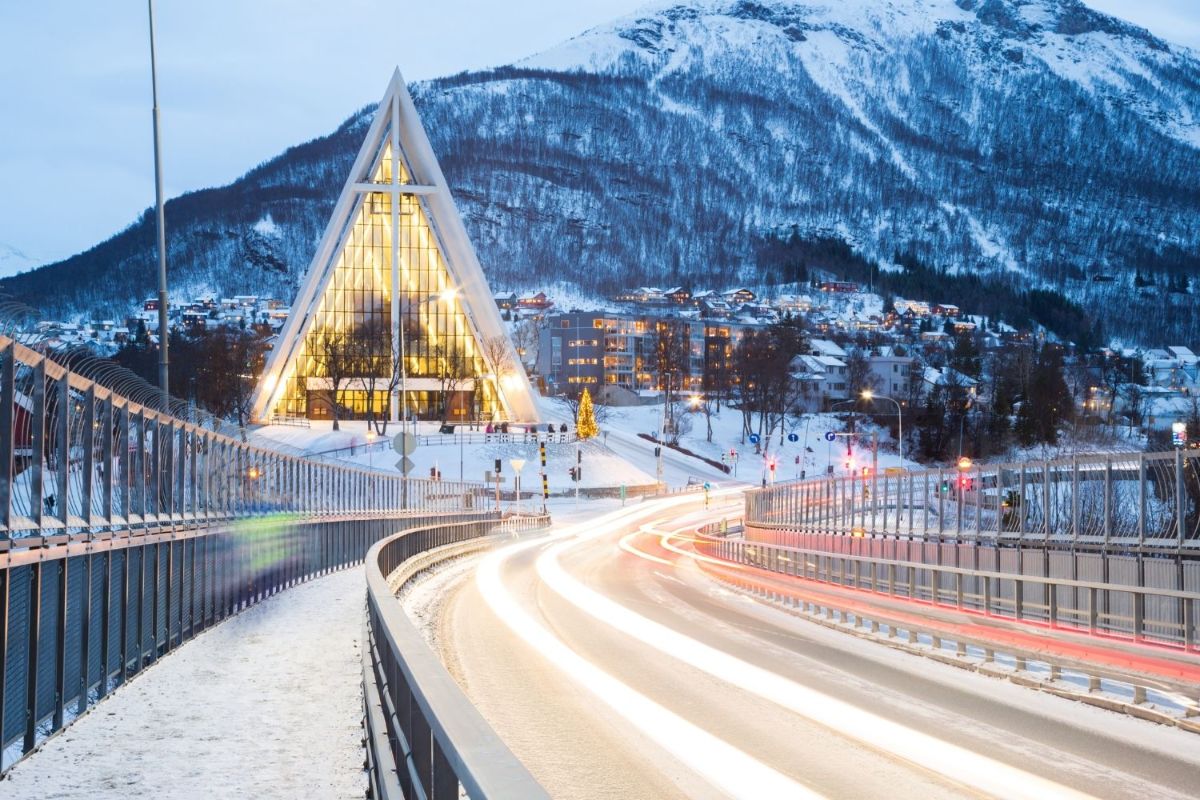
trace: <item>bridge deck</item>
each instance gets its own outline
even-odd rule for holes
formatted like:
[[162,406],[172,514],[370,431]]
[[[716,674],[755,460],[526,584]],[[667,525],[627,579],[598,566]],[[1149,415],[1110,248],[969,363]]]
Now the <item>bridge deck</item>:
[[166,657],[12,770],[2,792],[6,798],[243,797],[362,798],[366,783],[362,773],[360,655],[364,580],[360,566],[293,588],[218,626]]

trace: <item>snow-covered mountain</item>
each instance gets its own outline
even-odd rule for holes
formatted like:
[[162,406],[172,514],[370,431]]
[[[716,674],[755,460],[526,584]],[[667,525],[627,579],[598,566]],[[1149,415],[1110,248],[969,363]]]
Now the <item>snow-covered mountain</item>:
[[[1025,296],[1028,288],[1052,288],[1095,312],[1113,335],[1195,341],[1200,334],[1200,306],[1189,292],[1200,259],[1200,57],[1073,0],[696,0],[655,5],[508,67],[415,84],[414,96],[486,269],[498,287],[568,279],[596,292],[642,281],[707,285],[788,280],[819,267],[870,278],[875,267],[895,286],[996,316],[1080,317],[1079,309]],[[227,187],[189,194],[168,204],[172,271],[180,295],[199,287],[221,292],[294,291],[370,116],[364,109],[328,137],[293,148]],[[53,313],[125,308],[153,288],[152,218],[147,215],[116,237],[74,258],[0,285]]]

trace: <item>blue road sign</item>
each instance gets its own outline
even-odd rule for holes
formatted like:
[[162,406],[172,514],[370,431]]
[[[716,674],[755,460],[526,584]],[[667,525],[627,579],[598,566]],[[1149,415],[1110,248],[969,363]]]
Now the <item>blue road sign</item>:
[[827,431],[824,435],[825,439],[830,442],[835,441],[836,437],[835,433],[831,431]]
[[798,434],[794,433],[788,433],[787,438],[789,442],[798,442],[799,438]]
[[751,433],[748,438],[751,444],[758,444],[760,441],[760,436],[757,434]]

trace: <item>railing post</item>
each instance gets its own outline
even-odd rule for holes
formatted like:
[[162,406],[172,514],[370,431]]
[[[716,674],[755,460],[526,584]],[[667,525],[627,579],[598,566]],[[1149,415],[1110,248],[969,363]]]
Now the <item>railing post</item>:
[[74,406],[71,401],[69,371],[64,371],[63,375],[56,381],[56,402],[57,408],[55,437],[56,441],[56,485],[55,489],[56,501],[54,508],[65,533],[69,522],[70,502],[69,492],[70,456],[70,440],[71,416]]
[[1138,514],[1138,543],[1139,547],[1143,546],[1145,542],[1146,530],[1146,519],[1147,505],[1145,471],[1145,455],[1139,452],[1138,457],[1138,493],[1139,497]]
[[1104,549],[1106,553],[1110,543],[1113,528],[1112,485],[1112,457],[1108,456],[1105,461],[1103,509],[1104,541]]
[[[0,349],[0,525],[5,536],[11,536],[13,487],[14,449],[15,363],[14,344],[8,340]],[[5,597],[9,592],[5,581]],[[4,718],[0,715],[0,727]],[[0,675],[0,684],[4,680]]]
[[39,361],[33,371],[32,402],[30,448],[30,515],[36,528],[40,531],[43,527],[43,466],[45,455],[45,425],[47,408],[45,384],[45,359]]
[[1079,492],[1079,468],[1077,456],[1072,453],[1072,489],[1071,506],[1072,520],[1071,524],[1072,534],[1072,542],[1078,545],[1079,533],[1079,506],[1078,502]]
[[1177,529],[1177,543],[1179,547],[1183,548],[1186,538],[1186,522],[1187,496],[1184,475],[1184,459],[1182,449],[1175,449],[1175,482]]
[[98,425],[95,412],[96,400],[94,384],[90,384],[84,393],[84,413],[82,422],[83,444],[81,515],[85,525],[91,528],[94,520],[93,508],[96,442],[98,433]]
[[38,562],[30,566],[30,578],[29,582],[30,604],[26,660],[26,714],[22,753],[29,753],[36,744],[38,681],[38,663],[41,614],[41,574],[44,562]]
[[1044,540],[1048,542],[1050,538],[1052,530],[1051,481],[1051,472],[1049,462],[1043,462],[1043,506],[1044,512],[1043,516]]

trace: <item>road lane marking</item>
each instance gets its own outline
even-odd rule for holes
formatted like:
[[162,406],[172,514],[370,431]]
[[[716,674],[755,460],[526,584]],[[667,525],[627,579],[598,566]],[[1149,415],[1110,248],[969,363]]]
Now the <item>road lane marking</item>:
[[505,587],[500,573],[504,562],[527,549],[545,545],[545,539],[505,547],[486,556],[477,570],[476,583],[482,597],[506,626],[552,664],[595,696],[700,777],[734,798],[786,797],[801,800],[819,800],[822,796],[717,737],[680,717],[583,658],[523,611]]
[[779,705],[843,735],[903,759],[923,769],[930,769],[959,783],[1003,798],[1084,798],[1088,795],[907,727],[811,689],[710,646],[642,616],[579,583],[563,569],[558,559],[565,550],[614,531],[615,522],[592,527],[590,533],[549,546],[537,559],[536,569],[544,584],[589,615],[659,651],[723,681]]

